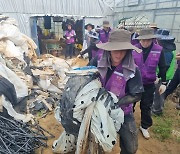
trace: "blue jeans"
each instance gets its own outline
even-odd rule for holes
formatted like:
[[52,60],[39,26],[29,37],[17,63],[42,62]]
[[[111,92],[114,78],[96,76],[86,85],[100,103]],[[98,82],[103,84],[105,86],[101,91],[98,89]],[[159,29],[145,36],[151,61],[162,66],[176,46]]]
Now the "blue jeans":
[[71,59],[73,55],[73,52],[74,44],[66,44],[66,48],[65,57],[66,58],[69,56]]
[[124,120],[124,122],[122,126],[121,127],[120,131],[118,132],[120,136],[120,146],[121,150],[120,154],[135,154],[137,150],[138,146],[138,131],[136,127],[135,121],[133,113],[129,113],[131,114],[125,115]]

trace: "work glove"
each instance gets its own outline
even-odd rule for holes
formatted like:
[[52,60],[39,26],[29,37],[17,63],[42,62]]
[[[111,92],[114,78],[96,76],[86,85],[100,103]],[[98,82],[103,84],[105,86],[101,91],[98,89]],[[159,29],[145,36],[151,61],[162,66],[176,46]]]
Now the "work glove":
[[82,58],[82,56],[80,54],[76,57],[78,58]]
[[166,85],[161,84],[161,86],[159,88],[159,93],[160,95],[164,93],[166,89]]
[[161,79],[157,77],[154,83],[154,84],[158,84],[160,80]]

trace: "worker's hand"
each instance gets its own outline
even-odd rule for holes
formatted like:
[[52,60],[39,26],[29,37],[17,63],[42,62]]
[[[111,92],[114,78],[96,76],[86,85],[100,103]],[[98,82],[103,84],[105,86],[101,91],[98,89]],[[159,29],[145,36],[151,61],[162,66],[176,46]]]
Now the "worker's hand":
[[180,53],[176,54],[176,59],[179,60],[180,60]]
[[162,84],[159,88],[159,93],[160,95],[164,93],[166,89],[166,86]]
[[82,56],[80,54],[76,57],[78,58],[82,58]]
[[68,41],[70,38],[71,37],[67,37]]
[[154,83],[154,84],[158,84],[160,79],[157,77]]

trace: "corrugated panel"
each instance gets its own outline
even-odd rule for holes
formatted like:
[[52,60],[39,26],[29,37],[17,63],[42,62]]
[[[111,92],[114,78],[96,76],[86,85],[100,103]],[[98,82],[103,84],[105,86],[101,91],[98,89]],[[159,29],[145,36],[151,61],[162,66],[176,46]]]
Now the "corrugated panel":
[[[106,5],[104,3],[102,0],[0,0],[0,13],[2,13],[10,17],[12,17],[16,19],[19,25],[19,29],[25,34],[29,36],[30,36],[30,27],[29,18],[34,15],[44,15],[51,14],[55,15],[56,14],[60,14],[66,16],[68,15],[73,16],[87,16],[85,17],[92,16],[97,17],[101,16],[106,16],[106,14],[112,14],[112,10]],[[99,23],[96,19],[98,25],[99,24],[102,23],[101,19]]]
[[43,1],[45,0],[24,0],[24,12],[30,14],[43,14],[44,12],[44,6],[43,3],[44,5]]
[[16,13],[4,13],[4,15],[5,15],[12,18],[16,19],[18,24],[18,28],[19,28],[21,32],[29,36],[30,36],[30,29],[29,18],[30,16],[26,14]]
[[107,14],[112,13],[109,7],[102,2],[102,0],[2,0],[0,1],[1,5],[0,5],[3,11],[1,12],[9,13],[16,12],[14,13],[34,14],[62,14],[71,15],[90,16],[103,16]]

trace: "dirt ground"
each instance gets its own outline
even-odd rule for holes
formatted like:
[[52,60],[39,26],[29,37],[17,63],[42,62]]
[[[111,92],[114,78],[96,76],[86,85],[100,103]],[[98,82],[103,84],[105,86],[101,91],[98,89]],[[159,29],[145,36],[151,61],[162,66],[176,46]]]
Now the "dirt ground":
[[[139,132],[138,141],[139,145],[138,149],[137,154],[179,154],[180,152],[180,144],[172,138],[168,139],[163,142],[160,141],[156,138],[151,129],[150,130],[151,138],[148,140],[144,139],[142,136],[141,132]],[[37,154],[52,154],[52,145],[54,140],[58,138],[63,130],[63,127],[58,123],[54,117],[54,113],[52,112],[53,113],[49,113],[46,117],[39,120],[41,126],[46,129],[50,132],[56,137],[47,141],[49,148],[38,149]],[[168,108],[166,112],[168,115],[176,120],[179,118],[178,112],[175,108],[175,103],[171,102],[168,104]],[[135,120],[136,120],[137,127],[139,127],[140,119],[140,115],[139,102],[137,106],[136,104]],[[117,142],[112,152],[109,154],[119,154],[120,150],[120,149]],[[86,61],[82,60],[78,60],[78,64],[79,64],[82,66],[86,64]],[[178,126],[179,127],[180,129],[180,126]]]
[[[139,145],[138,149],[137,154],[179,154],[180,150],[180,148],[178,142],[171,139],[165,140],[164,142],[160,142],[155,136],[150,129],[150,132],[152,137],[148,140],[144,139],[142,136],[141,132],[139,132],[139,137],[138,135],[139,142],[138,140]],[[44,128],[46,129],[54,135],[56,137],[53,139],[49,139],[48,142],[47,141],[49,147],[42,150],[40,148],[37,153],[38,154],[52,154],[52,147],[51,149],[54,140],[58,138],[63,130],[63,127],[58,123],[54,117],[54,113],[52,112],[44,118],[42,119],[40,119],[40,125]],[[137,105],[136,108],[135,117],[137,125],[138,128],[140,121],[140,114],[139,105]],[[109,154],[119,154],[120,150],[120,149],[117,142],[112,152]],[[169,115],[173,114],[175,110],[174,107],[174,103],[171,103],[171,105],[172,109],[169,109]]]

